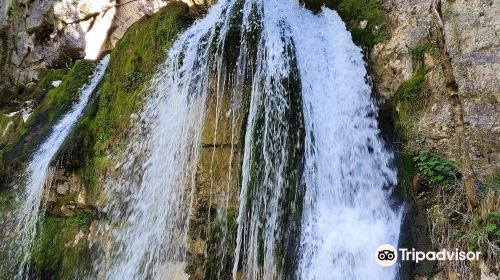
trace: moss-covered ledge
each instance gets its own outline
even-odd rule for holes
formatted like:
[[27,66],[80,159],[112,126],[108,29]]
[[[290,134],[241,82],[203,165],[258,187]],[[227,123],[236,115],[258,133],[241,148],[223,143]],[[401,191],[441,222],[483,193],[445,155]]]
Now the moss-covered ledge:
[[107,75],[104,80],[97,99],[90,105],[87,113],[78,124],[74,132],[66,142],[59,157],[64,159],[64,167],[74,170],[83,168],[86,185],[95,200],[98,195],[92,186],[97,185],[98,179],[109,165],[107,155],[117,150],[120,145],[124,143],[129,131],[131,115],[141,109],[144,96],[144,90],[160,63],[164,61],[168,49],[173,43],[181,31],[185,29],[192,20],[189,16],[188,6],[180,1],[173,1],[152,16],[143,18],[131,26],[112,51]]
[[[58,181],[69,179],[83,182],[85,191],[77,194],[69,192],[63,195],[56,194],[53,212],[50,207],[46,215],[39,225],[39,235],[36,239],[31,258],[32,270],[34,278],[44,275],[50,275],[51,279],[71,279],[84,276],[91,270],[92,254],[88,241],[92,223],[99,219],[99,214],[94,210],[100,195],[104,175],[112,165],[109,155],[119,150],[125,142],[131,123],[131,115],[140,110],[145,93],[144,89],[160,63],[165,59],[168,49],[173,43],[180,32],[186,28],[191,21],[187,5],[175,0],[150,17],[146,17],[133,24],[111,52],[111,56],[108,71],[96,98],[91,101],[84,116],[78,123],[74,131],[66,141],[57,157],[58,167],[58,174],[73,174],[68,177],[62,176],[54,179]],[[67,204],[76,206],[79,210],[73,215],[65,216],[56,210]],[[86,193],[85,206],[80,207],[81,193]]]

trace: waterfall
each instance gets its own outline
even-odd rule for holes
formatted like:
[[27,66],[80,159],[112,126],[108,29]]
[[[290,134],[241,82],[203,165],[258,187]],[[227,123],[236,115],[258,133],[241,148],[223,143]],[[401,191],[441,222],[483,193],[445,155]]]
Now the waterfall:
[[[394,279],[397,268],[385,268],[376,264],[374,254],[376,247],[384,243],[397,245],[401,217],[398,209],[391,208],[390,196],[397,181],[391,152],[386,150],[377,127],[377,112],[360,49],[353,44],[351,37],[340,17],[333,11],[325,9],[318,15],[314,15],[295,0],[221,0],[209,12],[205,18],[194,23],[169,50],[166,61],[161,65],[147,90],[148,96],[137,120],[122,163],[117,167],[118,176],[107,181],[105,188],[106,205],[102,209],[107,218],[100,228],[104,252],[95,265],[96,273],[106,279],[187,279],[186,267],[190,225],[196,190],[203,131],[209,129],[215,146],[221,131],[218,121],[220,115],[227,115],[233,120],[230,128],[231,140],[235,139],[237,112],[247,113],[238,145],[242,151],[239,184],[239,206],[234,244],[225,236],[217,247],[220,262],[232,261],[229,273],[222,263],[215,269],[214,279],[225,279],[227,275],[235,279]],[[217,217],[227,216],[232,177],[230,167],[226,177],[227,189],[215,198],[215,174],[210,170],[210,198],[208,219],[211,223],[211,209],[215,204]],[[211,100],[215,100],[215,123],[210,128],[206,122]],[[222,99],[231,95],[229,110],[222,111]],[[231,147],[228,167],[237,151]],[[227,235],[229,226],[227,221],[222,225]],[[213,168],[215,148],[209,166]]]
[[[300,71],[306,128],[306,170],[304,177],[306,188],[301,238],[301,257],[299,272],[299,279],[395,279],[397,267],[383,268],[375,262],[374,253],[380,244],[392,244],[397,247],[401,220],[400,211],[391,209],[390,196],[397,181],[396,171],[392,166],[392,154],[385,149],[377,127],[376,116],[377,110],[370,96],[371,92],[370,84],[366,80],[366,72],[360,50],[352,42],[350,35],[338,15],[330,10],[324,10],[321,15],[317,16],[291,9],[280,9],[272,12],[288,19],[295,36],[296,55]],[[308,35],[304,36],[304,29]]]
[[19,206],[15,211],[14,215],[14,219],[15,226],[9,234],[10,237],[15,239],[10,250],[13,255],[9,259],[15,263],[19,258],[22,261],[16,278],[24,279],[29,263],[30,254],[32,247],[32,243],[37,233],[37,222],[39,217],[44,215],[45,207],[44,195],[45,191],[44,187],[50,185],[51,177],[49,166],[51,162],[65,140],[71,132],[86,106],[92,94],[104,76],[109,60],[109,54],[100,61],[88,83],[80,89],[78,99],[67,113],[63,115],[53,128],[50,134],[38,148],[34,153],[24,172],[26,179],[25,185],[21,187],[17,187]]

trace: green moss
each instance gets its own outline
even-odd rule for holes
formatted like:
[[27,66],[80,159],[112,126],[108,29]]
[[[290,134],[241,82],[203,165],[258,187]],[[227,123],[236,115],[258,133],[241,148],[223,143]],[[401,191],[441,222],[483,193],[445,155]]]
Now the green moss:
[[[346,22],[351,32],[354,43],[366,49],[371,49],[376,44],[386,39],[387,35],[385,28],[385,14],[380,8],[380,0],[344,0],[338,5],[337,10],[342,19]],[[366,20],[366,26],[361,25]]]
[[419,68],[413,75],[411,79],[406,81],[400,86],[396,92],[394,97],[396,101],[403,101],[412,102],[416,102],[422,89],[423,82],[425,81],[425,75],[424,71]]
[[104,81],[97,100],[90,107],[87,114],[78,125],[68,145],[65,149],[72,157],[72,164],[74,168],[84,167],[85,181],[88,188],[88,192],[95,200],[98,196],[98,191],[93,186],[101,169],[106,167],[105,152],[123,142],[128,133],[131,113],[141,110],[144,89],[159,64],[165,59],[168,49],[173,43],[177,36],[187,25],[189,21],[187,5],[180,2],[172,2],[151,17],[143,18],[131,26],[112,52],[107,75]]
[[418,134],[418,122],[423,114],[423,110],[427,100],[427,95],[423,90],[423,86],[425,79],[425,73],[422,68],[418,68],[411,79],[403,83],[396,92],[393,98],[393,102],[396,108],[395,124],[399,139],[401,139],[404,143],[404,148],[407,153],[412,154],[416,153],[423,142],[423,138]]
[[410,48],[409,47],[409,52],[413,59],[421,63],[423,62],[424,56],[426,53],[433,54],[436,50],[436,43],[433,41],[426,40],[422,42]]
[[236,211],[228,211],[225,216],[219,217],[213,222],[210,228],[207,240],[207,261],[205,267],[205,280],[227,279],[231,279],[232,274],[233,256],[236,245],[237,225],[236,221],[237,215]]
[[188,9],[185,4],[178,2],[172,2],[153,16],[139,21],[131,26],[112,52],[109,67],[109,74],[103,85],[99,99],[98,110],[95,117],[90,126],[95,136],[96,142],[94,147],[96,152],[100,153],[111,145],[116,143],[123,139],[127,133],[131,114],[139,110],[141,106],[143,88],[147,83],[159,63],[164,60],[167,50],[172,44],[180,31],[186,26]]
[[[288,76],[279,81],[275,81],[271,86],[277,88],[272,88],[264,93],[262,98],[258,100],[255,108],[259,108],[255,116],[252,134],[252,146],[250,158],[250,176],[248,184],[246,214],[247,219],[258,219],[262,227],[257,230],[257,265],[263,266],[264,261],[266,245],[264,228],[268,221],[265,212],[265,205],[274,191],[264,182],[268,179],[264,169],[260,168],[263,162],[270,160],[272,166],[282,165],[284,170],[284,187],[279,198],[279,210],[275,235],[277,245],[274,252],[275,262],[280,275],[293,275],[297,265],[296,255],[298,251],[304,189],[302,180],[304,145],[304,118],[302,113],[301,85],[292,41],[287,46],[283,51],[289,59],[291,71]],[[278,131],[289,132],[280,138],[281,149],[287,150],[287,160],[281,163],[279,158],[267,158],[263,152],[277,150],[274,141],[262,141],[266,137],[272,137],[265,131]],[[266,113],[263,109],[266,102],[272,102],[279,99],[285,109],[281,112],[270,111]],[[243,235],[254,234],[244,230]],[[251,212],[256,209],[260,212]],[[247,241],[250,237],[244,237]],[[282,94],[282,96],[272,96]]]
[[47,71],[38,82],[36,87],[32,94],[30,95],[29,100],[34,99],[37,101],[41,101],[47,92],[52,88],[53,88],[52,83],[55,81],[60,80],[62,81],[65,76],[68,72],[68,70],[66,69],[48,69]]
[[31,262],[33,266],[33,273],[42,276],[51,276],[52,279],[71,279],[75,277],[78,272],[90,268],[91,264],[90,254],[88,244],[86,238],[82,238],[76,242],[76,237],[80,230],[84,229],[91,222],[87,222],[87,216],[84,218],[77,216],[70,218],[62,218],[50,216],[42,220],[39,225],[40,229],[39,234],[34,242],[34,246],[31,255]]
[[400,159],[400,163],[398,171],[399,182],[401,190],[402,190],[403,198],[408,201],[413,201],[411,190],[412,186],[412,180],[416,173],[415,162],[414,164],[413,156],[406,154],[401,154]]
[[[59,87],[51,89],[45,96],[31,117],[28,119],[26,127],[28,127],[34,124],[44,123],[44,126],[49,127],[65,112],[69,109],[73,101],[77,99],[80,88],[86,83],[93,72],[93,63],[79,59],[74,65],[67,75],[63,79]],[[48,83],[60,78],[63,70],[56,70],[54,71],[50,71],[47,76],[40,81],[37,93],[43,92],[42,90],[48,87]]]
[[[73,102],[78,96],[79,90],[88,80],[93,71],[93,64],[86,61],[77,61],[73,67],[63,79],[61,85],[48,91],[43,98],[38,106],[30,117],[16,132],[17,136],[12,138],[8,145],[3,150],[4,160],[10,164],[18,160],[23,160],[34,148],[37,143],[46,136],[52,126],[71,106]],[[34,96],[43,96],[44,92],[53,80],[60,78],[64,70],[51,70],[41,80],[34,92]]]

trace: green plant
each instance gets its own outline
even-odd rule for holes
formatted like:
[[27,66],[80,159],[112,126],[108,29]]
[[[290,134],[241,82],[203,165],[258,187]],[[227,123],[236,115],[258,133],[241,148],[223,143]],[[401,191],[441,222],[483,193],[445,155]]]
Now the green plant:
[[404,82],[398,89],[395,94],[396,101],[407,101],[412,102],[417,101],[418,97],[422,90],[423,84],[425,80],[425,75],[424,71],[420,68],[413,74],[412,78]]
[[497,211],[492,211],[486,215],[472,218],[468,230],[462,233],[462,237],[461,238],[465,240],[470,251],[471,250],[477,250],[482,247],[482,243],[486,240],[488,240],[487,244],[488,243],[498,243],[500,239],[500,213]]
[[0,208],[1,208],[6,205],[7,205],[7,204],[9,200],[6,196],[2,195],[0,195]]
[[73,216],[74,222],[78,228],[84,228],[88,227],[91,223],[92,219],[91,214],[87,213],[83,213],[79,214],[74,217]]
[[424,58],[425,53],[429,53],[431,54],[435,52],[437,47],[435,42],[427,40],[418,44],[413,47],[409,48],[409,52],[412,57],[414,60],[422,62]]
[[414,157],[416,164],[417,169],[422,176],[429,181],[434,184],[440,185],[446,187],[452,185],[456,178],[458,171],[458,167],[456,162],[452,161],[445,160],[427,151],[420,151],[417,156]]
[[75,279],[74,274],[78,268],[85,269],[91,263],[89,246],[86,238],[77,239],[76,237],[79,233],[81,229],[78,225],[76,216],[71,218],[64,218],[48,216],[40,220],[38,234],[34,242],[33,248],[30,256],[30,260],[35,272],[39,275],[52,275],[54,279]]
[[484,183],[487,188],[490,189],[497,191],[500,191],[500,173],[495,173],[495,174],[486,178],[485,177]]
[[16,5],[12,5],[8,7],[7,14],[10,18],[15,19],[19,18],[21,14],[21,12],[20,8]]

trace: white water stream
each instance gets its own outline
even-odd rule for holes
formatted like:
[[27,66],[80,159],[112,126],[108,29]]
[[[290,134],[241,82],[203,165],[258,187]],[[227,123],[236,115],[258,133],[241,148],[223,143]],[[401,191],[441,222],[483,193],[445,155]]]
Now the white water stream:
[[52,129],[51,134],[44,141],[36,151],[26,168],[25,173],[27,178],[24,186],[18,188],[18,199],[20,204],[14,213],[15,217],[15,228],[9,233],[14,239],[12,262],[20,257],[21,261],[20,269],[17,274],[18,278],[24,279],[32,247],[32,244],[37,232],[37,224],[38,218],[44,214],[45,207],[44,200],[45,186],[50,185],[51,177],[51,172],[49,172],[49,165],[65,140],[71,132],[86,106],[92,94],[101,81],[106,71],[109,60],[109,54],[100,61],[95,70],[93,76],[89,78],[89,82],[79,91],[79,97],[70,110],[57,123]]
[[[231,80],[232,94],[242,96],[244,78],[251,75],[251,98],[243,154],[242,176],[236,245],[234,252],[233,279],[242,275],[246,279],[395,279],[397,267],[385,268],[376,264],[374,254],[376,247],[384,243],[397,245],[401,219],[399,211],[390,208],[390,197],[397,180],[391,152],[385,150],[376,122],[377,109],[372,98],[360,49],[353,44],[351,37],[340,17],[333,11],[325,10],[319,15],[314,15],[295,0],[260,0],[234,1],[222,0],[211,9],[206,18],[198,21],[182,35],[169,51],[167,60],[160,68],[154,79],[126,159],[119,169],[119,178],[109,181],[106,187],[109,199],[104,210],[109,218],[100,231],[111,234],[105,255],[96,266],[97,273],[106,279],[180,279],[188,277],[184,272],[191,211],[196,185],[196,174],[207,101],[213,88],[218,97],[227,80]],[[229,48],[239,50],[234,72],[224,68],[224,57]],[[241,42],[226,41],[226,37],[234,33],[234,24],[238,24]],[[241,98],[235,98],[231,109],[239,110]],[[217,82],[211,80],[213,72]]]

